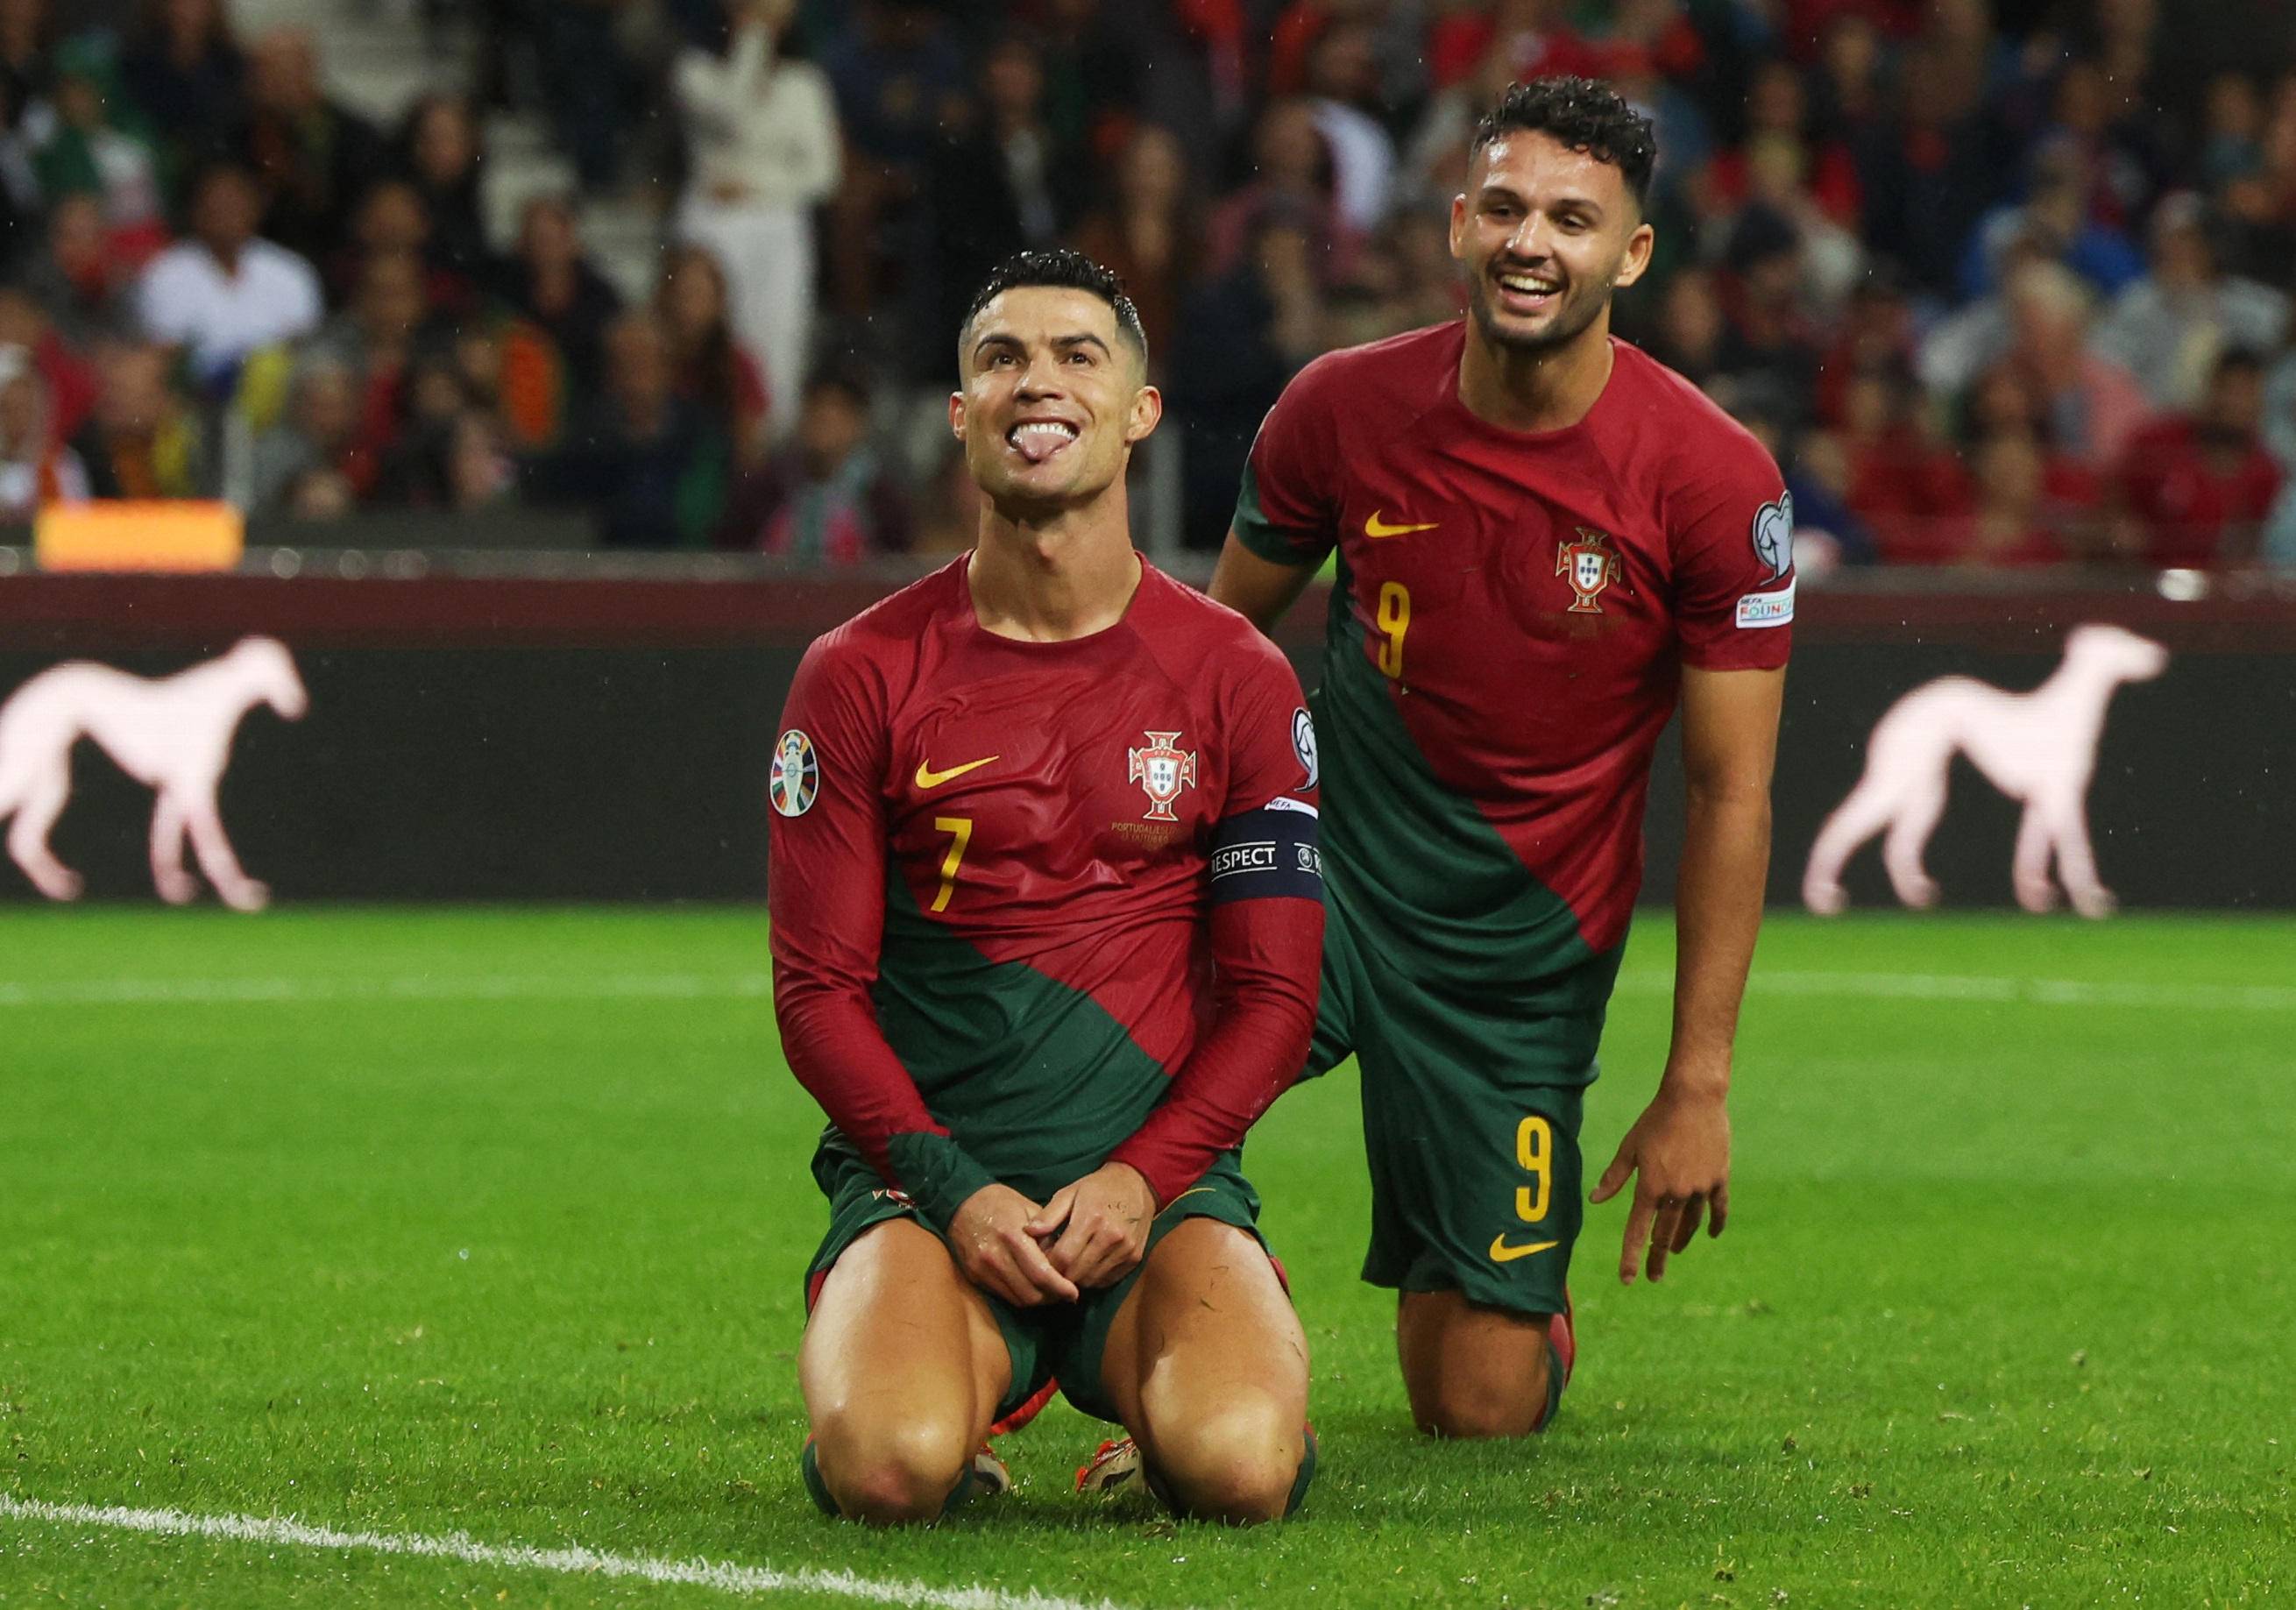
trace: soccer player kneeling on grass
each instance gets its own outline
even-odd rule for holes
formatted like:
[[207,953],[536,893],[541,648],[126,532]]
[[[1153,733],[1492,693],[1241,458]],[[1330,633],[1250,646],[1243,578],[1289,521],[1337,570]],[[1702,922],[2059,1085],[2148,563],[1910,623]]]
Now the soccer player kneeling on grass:
[[803,1471],[824,1510],[877,1523],[923,1521],[1010,1478],[985,1440],[1025,1420],[1054,1390],[1130,1434],[1103,1448],[1078,1484],[1106,1491],[1141,1480],[1177,1513],[1242,1523],[1277,1518],[1295,1508],[1313,1471],[1305,1336],[1255,1225],[1259,1200],[1238,1167],[1244,1133],[1301,1067],[1312,1029],[1323,924],[1313,732],[1289,663],[1242,619],[1146,566],[1129,543],[1124,469],[1160,415],[1136,314],[1113,275],[1073,252],[1022,253],[993,274],[963,324],[951,423],[984,496],[976,549],[816,642],[797,675],[775,758],[770,895],[777,1014],[790,1065],[832,1118],[813,1162],[832,1222],[811,1269],[800,1376],[811,1426]]

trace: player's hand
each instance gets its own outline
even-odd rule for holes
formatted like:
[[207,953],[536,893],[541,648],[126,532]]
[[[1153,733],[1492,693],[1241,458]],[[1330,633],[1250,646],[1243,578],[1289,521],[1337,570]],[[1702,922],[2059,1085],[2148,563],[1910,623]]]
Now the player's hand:
[[1003,1184],[991,1184],[975,1192],[960,1207],[949,1225],[947,1240],[964,1274],[974,1284],[1021,1309],[1058,1302],[1074,1302],[1079,1294],[1078,1286],[1051,1262],[1029,1228],[1041,1212],[1037,1204],[1017,1191]]
[[1652,1282],[1662,1278],[1669,1258],[1689,1246],[1703,1217],[1710,1220],[1710,1236],[1719,1236],[1726,1224],[1730,1129],[1725,1102],[1719,1096],[1677,1095],[1662,1089],[1628,1132],[1589,1198],[1595,1204],[1607,1202],[1634,1176],[1636,1183],[1623,1240],[1619,1275],[1623,1284],[1633,1284],[1647,1247],[1647,1276]]
[[1047,1245],[1050,1262],[1081,1287],[1096,1288],[1112,1285],[1136,1267],[1143,1259],[1158,1206],[1152,1192],[1138,1171],[1128,1163],[1111,1162],[1055,1194],[1028,1228],[1030,1235]]

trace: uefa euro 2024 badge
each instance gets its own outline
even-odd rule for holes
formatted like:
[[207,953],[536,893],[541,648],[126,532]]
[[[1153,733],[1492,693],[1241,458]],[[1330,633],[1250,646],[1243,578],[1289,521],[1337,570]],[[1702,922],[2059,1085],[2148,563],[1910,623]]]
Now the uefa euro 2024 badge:
[[818,767],[814,747],[807,733],[794,728],[783,733],[774,753],[769,777],[769,797],[775,811],[785,818],[804,815],[815,801],[818,788]]
[[1128,780],[1142,785],[1151,802],[1144,819],[1173,823],[1178,819],[1172,808],[1185,788],[1197,781],[1197,755],[1177,748],[1181,733],[1146,731],[1148,747],[1128,749],[1129,767]]

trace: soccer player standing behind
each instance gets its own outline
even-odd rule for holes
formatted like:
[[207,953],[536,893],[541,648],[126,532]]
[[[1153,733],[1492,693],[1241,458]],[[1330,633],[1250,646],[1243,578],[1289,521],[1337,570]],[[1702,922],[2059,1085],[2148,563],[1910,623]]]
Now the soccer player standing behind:
[[1718,1235],[1726,1220],[1732,1039],[1762,908],[1769,838],[1768,791],[1793,606],[1790,502],[1767,452],[1685,380],[1608,333],[1611,294],[1645,270],[1654,238],[1641,212],[1655,156],[1651,124],[1605,86],[1576,78],[1514,86],[1478,127],[1450,240],[1469,276],[1471,317],[1321,358],[1295,378],[1262,426],[1211,594],[1267,628],[1336,546],[1339,563],[1319,704],[1330,931],[1312,1072],[1358,1056],[1374,1201],[1366,1280],[1399,1289],[1398,1352],[1415,1421],[1447,1436],[1519,1435],[1541,1428],[1558,1404],[1574,1351],[1564,1276],[1580,1221],[1579,1114],[1641,878],[1641,823],[1653,747],[1679,701],[1688,785],[1672,1046],[1660,1087],[1592,1193],[1599,1203],[1636,1177],[1619,1272],[1658,1278],[1706,1219]]
[[1136,1474],[1177,1512],[1248,1523],[1295,1507],[1313,1471],[1304,1335],[1255,1227],[1259,1202],[1237,1165],[1245,1131],[1298,1072],[1309,1045],[1322,930],[1312,731],[1289,662],[1245,620],[1145,565],[1129,543],[1124,468],[1160,416],[1137,315],[1112,275],[1074,252],[1021,253],[994,273],[963,323],[951,423],[984,496],[976,548],[816,642],[793,683],[773,768],[770,898],[776,1009],[789,1064],[832,1118],[813,1164],[832,1219],[812,1267],[800,1374],[811,1425],[804,1474],[824,1510],[876,1522],[922,1521],[1007,1475],[983,1438],[1032,1414],[1052,1389],[1131,1433],[1093,1462],[1090,1485],[1104,1491]]

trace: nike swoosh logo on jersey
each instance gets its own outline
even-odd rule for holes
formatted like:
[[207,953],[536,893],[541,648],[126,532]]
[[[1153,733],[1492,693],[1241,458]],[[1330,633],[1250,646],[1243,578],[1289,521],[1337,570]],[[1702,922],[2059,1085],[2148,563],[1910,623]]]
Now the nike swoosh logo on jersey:
[[931,769],[929,761],[921,760],[914,777],[915,785],[921,790],[931,790],[969,772],[993,762],[1002,757],[993,755],[938,772]]
[[1504,1263],[1554,1248],[1560,1243],[1553,1240],[1518,1246],[1507,1245],[1503,1233],[1494,1237],[1488,1254],[1494,1261]]
[[1364,528],[1365,537],[1376,539],[1437,529],[1438,522],[1385,524],[1382,519],[1382,510],[1374,510],[1366,519]]

